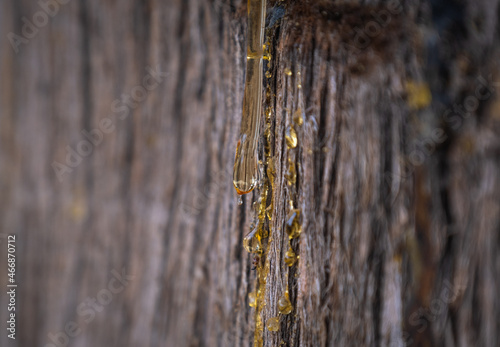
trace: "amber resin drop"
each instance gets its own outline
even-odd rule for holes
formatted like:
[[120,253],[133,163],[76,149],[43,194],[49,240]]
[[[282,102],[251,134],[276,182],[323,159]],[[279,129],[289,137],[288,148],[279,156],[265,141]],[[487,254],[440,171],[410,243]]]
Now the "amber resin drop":
[[285,315],[291,313],[293,309],[293,307],[290,301],[288,291],[285,291],[278,301],[278,308],[280,313]]
[[289,236],[290,239],[296,238],[300,236],[302,229],[301,230],[301,225],[299,223],[299,218],[300,210],[296,209],[293,209],[289,214],[287,218],[286,227],[286,231]]
[[253,0],[248,2],[248,23],[247,46],[247,63],[245,87],[244,91],[242,117],[240,136],[237,146],[233,171],[233,184],[238,194],[245,194],[251,192],[257,184],[258,180],[258,142],[262,104],[263,62],[264,33],[266,0]]
[[291,247],[290,247],[288,251],[285,254],[284,262],[290,267],[294,265],[297,260],[297,256]]
[[254,292],[252,292],[248,294],[249,304],[250,307],[256,307],[257,305],[257,300],[256,293]]
[[286,142],[289,149],[292,149],[296,147],[297,145],[298,140],[297,139],[297,134],[293,126],[288,126],[286,129],[285,136]]
[[271,317],[273,318],[269,318],[267,322],[267,329],[272,332],[277,332],[279,329],[280,324],[279,323],[279,317]]
[[259,254],[262,253],[262,248],[261,237],[258,233],[259,230],[257,226],[256,228],[246,235],[243,240],[243,245],[247,252],[251,253],[255,253]]

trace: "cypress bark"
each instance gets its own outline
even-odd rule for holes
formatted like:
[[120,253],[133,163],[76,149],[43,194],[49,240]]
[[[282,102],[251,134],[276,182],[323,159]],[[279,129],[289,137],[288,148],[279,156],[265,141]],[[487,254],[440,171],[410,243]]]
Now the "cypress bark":
[[[269,111],[268,123],[262,122],[262,153],[268,150],[275,168],[273,188],[264,207],[272,205],[258,271],[251,270],[254,259],[241,245],[257,216],[253,205],[264,189],[245,195],[239,207],[232,183],[232,168],[240,124],[246,56],[246,1],[226,0],[69,1],[65,3],[10,0],[0,2],[0,176],[1,264],[7,264],[6,234],[16,234],[16,341],[0,333],[1,346],[253,346],[256,317],[247,294],[257,291],[257,274],[267,269],[261,316],[263,346],[403,345],[424,346],[495,346],[500,342],[500,251],[500,98],[498,1],[342,1],[268,1],[266,37],[270,56],[266,68],[264,108]],[[290,241],[299,261],[290,268],[285,262],[289,239],[286,231],[290,200],[300,212],[301,236]],[[278,315],[278,302],[287,287],[294,310],[288,315]],[[9,297],[1,295],[0,321],[7,322]],[[297,146],[289,149],[286,138],[292,125],[297,135]],[[2,288],[8,284],[7,265],[0,266]],[[277,333],[266,329],[271,318],[279,316]]]

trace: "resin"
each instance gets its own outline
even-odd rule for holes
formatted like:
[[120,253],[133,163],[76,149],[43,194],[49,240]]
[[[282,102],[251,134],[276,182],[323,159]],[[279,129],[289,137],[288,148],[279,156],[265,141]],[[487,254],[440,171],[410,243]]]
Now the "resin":
[[293,307],[290,301],[288,291],[285,291],[278,301],[278,308],[280,313],[285,315],[291,313],[293,309]]
[[279,323],[279,317],[271,317],[273,318],[269,318],[267,322],[267,329],[272,332],[277,332],[279,329],[280,324]]
[[266,4],[266,0],[248,0],[247,61],[246,77],[243,104],[240,138],[237,146],[233,171],[233,184],[238,194],[245,194],[250,192],[256,187],[258,180],[258,142],[262,103],[263,58],[265,14]]

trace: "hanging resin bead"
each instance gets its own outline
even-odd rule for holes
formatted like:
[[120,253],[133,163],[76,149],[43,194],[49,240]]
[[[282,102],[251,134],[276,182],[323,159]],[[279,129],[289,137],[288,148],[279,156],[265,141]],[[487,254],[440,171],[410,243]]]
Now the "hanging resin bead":
[[279,317],[271,317],[273,318],[269,318],[267,322],[267,329],[272,332],[277,332],[279,329],[280,324],[279,323]]
[[262,103],[263,63],[263,55],[264,33],[266,0],[248,0],[248,23],[247,46],[247,63],[245,87],[243,101],[243,106],[240,136],[237,146],[233,171],[233,184],[238,194],[245,194],[251,192],[257,184],[258,180],[258,142]]
[[288,290],[283,293],[283,295],[279,298],[278,303],[278,308],[280,313],[285,315],[291,313],[293,309],[293,307],[290,301],[289,296]]

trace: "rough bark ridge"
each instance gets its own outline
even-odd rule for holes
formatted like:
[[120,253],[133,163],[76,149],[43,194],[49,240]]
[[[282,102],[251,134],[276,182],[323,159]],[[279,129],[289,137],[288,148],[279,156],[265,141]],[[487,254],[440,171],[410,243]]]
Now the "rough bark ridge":
[[[14,0],[0,2],[0,135],[1,233],[17,235],[17,340],[0,335],[1,346],[34,346],[67,342],[71,346],[253,346],[254,309],[249,307],[247,294],[255,289],[256,275],[241,242],[256,214],[252,206],[258,193],[245,196],[243,206],[237,206],[231,175],[241,114],[245,61],[245,2],[227,0],[69,1],[14,52],[7,36],[10,31],[22,36],[23,25],[42,9],[36,1]],[[500,88],[498,0],[473,1],[341,2],[319,1],[268,1],[268,35],[272,48],[269,83],[271,90],[272,150],[276,171],[268,261],[269,267],[262,321],[277,316],[277,302],[288,282],[294,312],[280,318],[279,332],[263,331],[264,346],[398,345],[433,346],[498,346],[500,326],[500,234],[500,100],[496,89]],[[301,213],[302,235],[291,243],[300,258],[287,275],[283,256],[289,246],[284,228],[288,201],[294,190]],[[71,151],[85,151],[83,130],[99,129],[105,118],[110,120],[100,142],[78,161]],[[284,132],[298,113],[305,121],[297,130],[298,148],[288,150]],[[290,158],[297,166],[297,184],[290,186],[285,180]],[[1,295],[0,321],[7,321],[7,296]],[[52,167],[55,162],[69,166],[59,180]],[[7,277],[6,266],[0,266],[0,277],[4,289]],[[5,242],[2,238],[0,257],[6,259]]]

